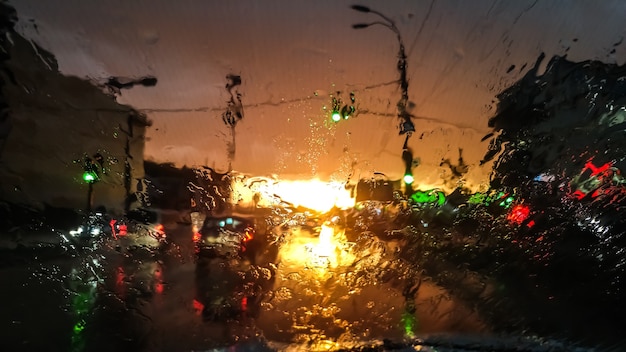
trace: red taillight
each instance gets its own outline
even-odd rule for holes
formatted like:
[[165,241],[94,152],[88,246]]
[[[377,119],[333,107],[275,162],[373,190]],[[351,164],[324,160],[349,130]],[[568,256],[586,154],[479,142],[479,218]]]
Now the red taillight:
[[242,243],[241,248],[242,252],[245,252],[247,248],[246,249],[246,244],[254,238],[254,229],[251,227],[247,227],[244,231],[244,233],[242,239]]
[[194,299],[192,303],[193,308],[197,315],[201,314],[204,308],[204,305],[200,302],[198,300]]
[[597,167],[589,160],[585,165],[583,169],[583,173],[585,169],[589,169],[592,171],[591,175],[594,176],[603,173],[612,167],[612,162],[608,162],[603,165],[599,167]]
[[201,238],[201,234],[199,232],[195,232],[193,235],[192,239],[195,243],[199,242]]
[[118,296],[123,299],[126,297],[126,276],[123,267],[119,266],[117,269],[116,275],[115,286],[115,291]]
[[164,284],[161,282],[157,282],[155,285],[155,292],[158,294],[162,294],[164,290]]
[[526,220],[529,217],[530,213],[530,208],[527,206],[523,204],[518,204],[512,208],[507,217],[508,220],[515,223],[520,224]]
[[117,235],[115,227],[117,220],[113,219],[109,222],[111,228],[113,237],[116,239],[117,239]]
[[241,301],[241,308],[243,312],[247,311],[248,306],[248,302],[247,297],[244,296]]
[[254,238],[254,229],[250,227],[249,227],[244,230],[243,243],[248,242]]
[[155,287],[155,292],[158,294],[162,294],[164,290],[163,278],[162,277],[162,272],[160,268],[158,268],[154,271]]
[[160,224],[159,224],[155,226],[154,229],[157,235],[161,238],[165,238],[165,232],[164,225]]
[[120,286],[123,285],[125,277],[125,273],[123,267],[122,268],[121,266],[117,268],[116,279],[116,286]]

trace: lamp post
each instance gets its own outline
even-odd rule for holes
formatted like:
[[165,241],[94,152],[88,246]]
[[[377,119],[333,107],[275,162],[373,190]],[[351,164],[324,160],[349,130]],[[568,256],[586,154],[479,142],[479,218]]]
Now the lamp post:
[[395,22],[378,11],[373,10],[368,7],[360,5],[353,5],[350,7],[354,10],[365,13],[371,13],[376,15],[383,19],[383,21],[376,21],[368,23],[358,23],[351,26],[355,29],[361,29],[376,25],[380,25],[389,29],[395,33],[399,46],[397,69],[400,74],[399,84],[401,89],[401,97],[397,104],[398,116],[401,120],[400,125],[400,134],[407,134],[407,139],[415,129],[414,125],[411,119],[411,115],[407,112],[408,96],[407,61],[407,57],[405,53],[405,49],[400,32],[395,24]]
[[383,14],[368,7],[360,5],[352,5],[351,9],[365,13],[371,13],[380,17],[384,21],[376,21],[368,23],[359,23],[351,25],[355,29],[360,29],[367,28],[374,25],[380,25],[389,29],[395,33],[399,46],[397,68],[400,75],[399,83],[401,90],[401,97],[397,104],[398,113],[398,117],[401,121],[399,126],[400,130],[400,135],[406,134],[406,136],[403,148],[402,158],[405,165],[405,171],[403,179],[405,186],[405,193],[408,197],[413,191],[412,184],[414,180],[412,172],[413,156],[411,149],[408,146],[408,140],[412,133],[416,131],[410,115],[407,110],[408,96],[407,59],[405,49],[400,32],[395,24],[395,22]]

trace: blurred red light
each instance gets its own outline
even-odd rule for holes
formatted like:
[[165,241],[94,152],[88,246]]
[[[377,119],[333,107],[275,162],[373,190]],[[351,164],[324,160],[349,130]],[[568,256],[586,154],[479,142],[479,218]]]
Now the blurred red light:
[[586,194],[579,190],[577,190],[572,194],[576,199],[580,200],[584,198]]
[[192,304],[193,306],[193,308],[198,315],[201,314],[204,308],[204,305],[200,302],[198,300],[194,299]]
[[123,267],[119,266],[116,271],[115,286],[115,292],[118,296],[119,297],[123,299],[126,297],[126,276]]
[[245,243],[253,239],[254,237],[254,229],[253,229],[249,227],[244,230],[243,242]]
[[117,221],[118,220],[113,219],[111,220],[110,220],[109,224],[111,228],[113,237],[117,239],[117,233],[116,235],[115,225]]
[[520,224],[528,218],[530,214],[530,209],[528,206],[521,204],[517,204],[519,205],[514,206],[511,210],[507,216],[507,220],[508,220],[515,223]]
[[612,162],[608,162],[603,165],[599,167],[597,167],[590,161],[588,161],[585,165],[583,170],[588,169],[590,169],[592,173],[590,174],[593,176],[598,175],[596,174],[602,173],[606,171],[612,166]]

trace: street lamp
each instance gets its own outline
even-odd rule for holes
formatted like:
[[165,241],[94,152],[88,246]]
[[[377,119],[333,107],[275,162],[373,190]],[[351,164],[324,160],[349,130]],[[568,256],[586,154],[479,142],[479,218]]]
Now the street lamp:
[[402,94],[401,99],[397,102],[398,113],[398,117],[402,120],[400,124],[400,134],[407,134],[407,138],[415,129],[414,125],[411,119],[411,115],[407,112],[408,97],[407,58],[400,32],[396,26],[394,21],[377,11],[373,10],[368,7],[360,5],[353,5],[350,7],[354,10],[365,13],[372,13],[383,19],[385,21],[376,21],[368,23],[359,23],[351,25],[355,29],[361,29],[376,25],[380,25],[389,29],[395,33],[398,41],[399,47],[397,69],[400,74],[400,78],[399,82]]
[[401,89],[401,97],[397,104],[398,116],[401,120],[400,125],[400,134],[406,134],[406,136],[403,148],[402,158],[405,164],[405,171],[403,179],[405,186],[405,194],[410,195],[413,190],[412,186],[414,179],[412,172],[413,156],[412,152],[408,146],[408,139],[415,130],[410,114],[407,110],[408,100],[407,58],[404,46],[400,32],[395,24],[395,22],[383,14],[368,7],[360,5],[352,5],[351,9],[365,13],[372,13],[380,17],[384,21],[376,21],[368,23],[359,23],[351,25],[355,29],[361,29],[376,25],[380,25],[389,29],[395,33],[399,46],[397,69],[400,74],[399,84]]

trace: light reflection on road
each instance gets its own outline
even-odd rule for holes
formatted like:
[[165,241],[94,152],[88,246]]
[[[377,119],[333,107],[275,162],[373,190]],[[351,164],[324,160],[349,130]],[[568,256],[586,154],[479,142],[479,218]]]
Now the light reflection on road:
[[[188,350],[214,348],[263,338],[278,343],[306,343],[312,348],[323,348],[341,345],[345,347],[357,342],[385,338],[400,342],[410,330],[418,334],[432,332],[481,332],[486,330],[476,313],[455,300],[448,292],[427,280],[420,280],[421,284],[414,297],[411,325],[408,331],[406,295],[402,292],[414,277],[404,262],[395,257],[393,246],[368,237],[344,250],[344,261],[320,274],[319,268],[302,266],[286,260],[280,261],[271,272],[266,264],[230,263],[217,259],[210,263],[210,270],[203,272],[199,269],[194,257],[191,226],[172,222],[165,225],[169,243],[159,248],[136,248],[132,250],[118,246],[115,238],[107,239],[97,251],[86,251],[77,256],[36,264],[42,267],[59,267],[55,275],[30,276],[30,280],[64,294],[46,297],[46,306],[39,306],[41,315],[46,317],[46,322],[23,324],[30,329],[65,321],[63,332],[56,326],[58,336],[53,340],[61,349],[98,351],[123,350]],[[240,304],[239,311],[209,320],[201,311],[206,304],[197,300],[197,292],[201,285],[210,285],[212,298],[217,302],[235,299]],[[14,324],[15,336],[32,336],[25,344],[6,337],[18,346],[34,350],[50,345],[36,338],[34,333]],[[29,291],[32,286],[14,287],[11,293],[17,297],[28,294],[37,300],[37,293]],[[12,268],[11,278],[19,278],[28,268]],[[67,313],[59,313],[57,307],[68,307]],[[13,319],[17,316],[28,312],[11,312]],[[360,257],[354,248],[365,249]],[[54,276],[68,279],[54,281]],[[94,264],[93,258],[100,258],[98,264]]]
[[[325,261],[321,265],[314,246],[312,251],[302,251],[306,246],[316,241],[313,236],[308,236],[297,230],[291,232],[294,237],[282,249],[271,298],[263,303],[262,312],[257,321],[258,326],[270,327],[264,330],[265,336],[272,341],[289,341],[317,345],[339,342],[342,347],[356,345],[360,342],[386,338],[395,341],[411,338],[417,334],[451,331],[469,333],[483,332],[487,330],[475,312],[461,304],[442,288],[427,280],[420,277],[410,264],[398,258],[394,249],[396,244],[378,240],[374,235],[363,234],[355,243],[347,243],[341,234],[334,237],[332,254],[326,253]],[[327,243],[316,245],[320,247],[329,247]],[[414,294],[407,295],[413,285]]]

